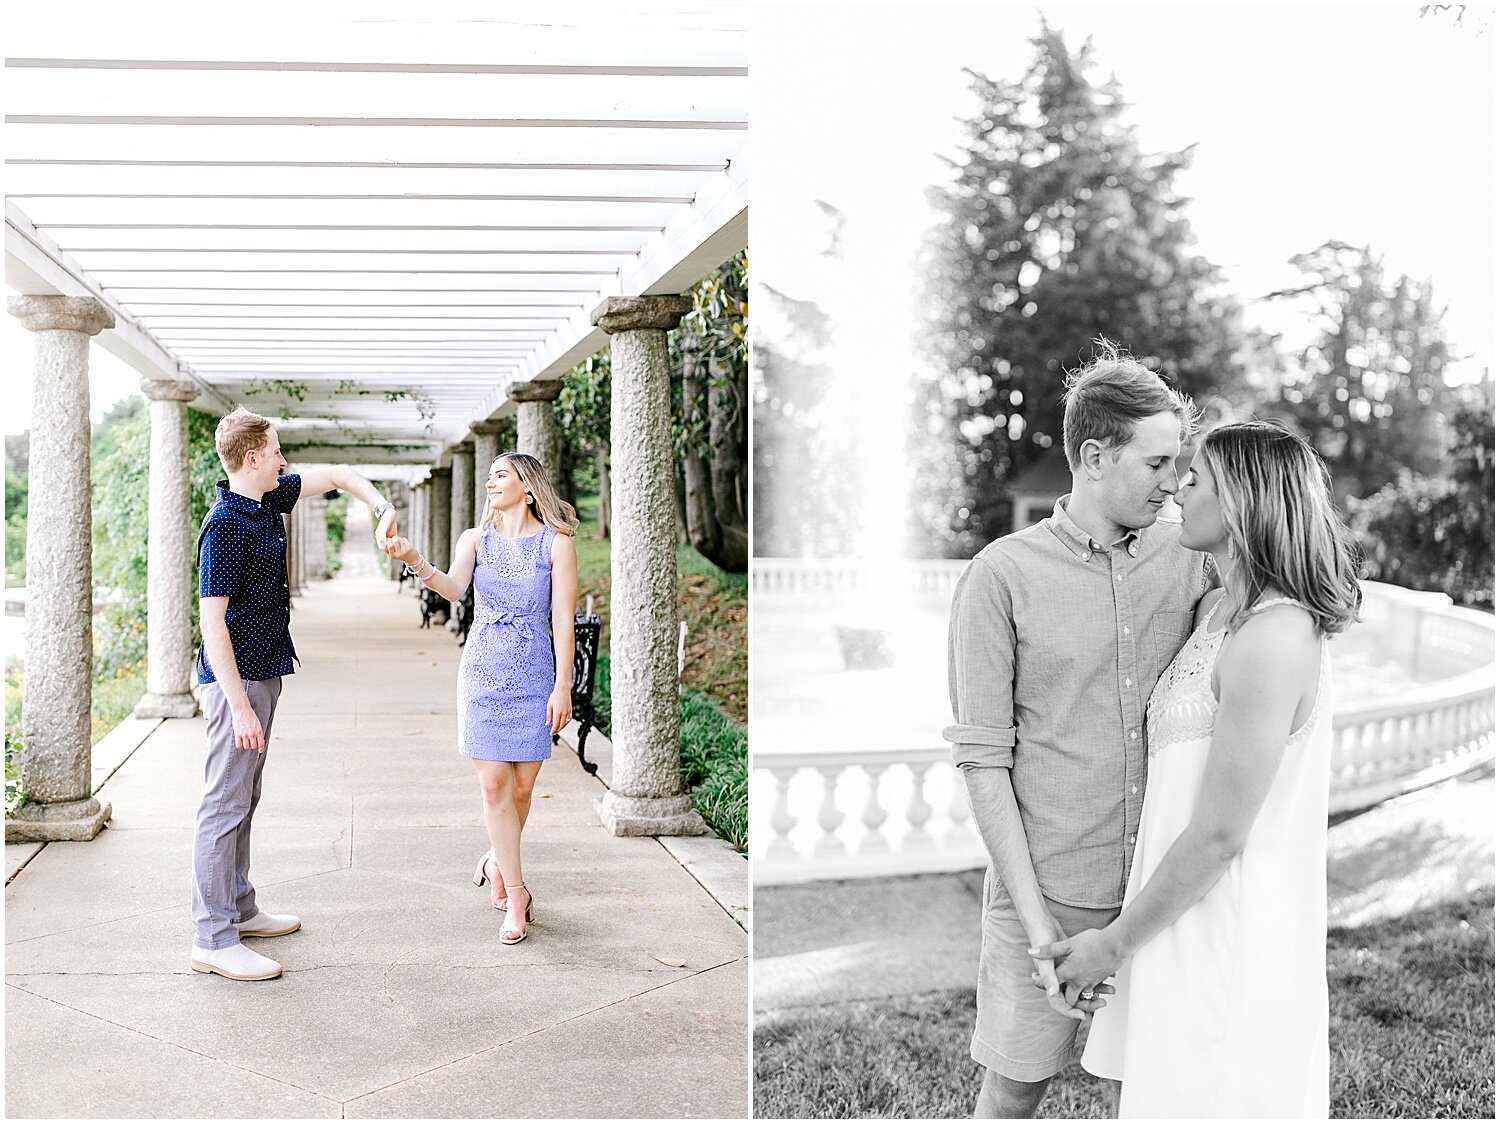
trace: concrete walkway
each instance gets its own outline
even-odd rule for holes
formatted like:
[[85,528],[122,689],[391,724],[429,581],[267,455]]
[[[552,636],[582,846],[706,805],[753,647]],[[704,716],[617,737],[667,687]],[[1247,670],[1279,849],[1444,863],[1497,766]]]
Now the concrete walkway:
[[[754,1008],[757,1023],[829,1005],[975,987],[979,953],[979,921],[983,871],[952,874],[863,879],[756,888]],[[1486,768],[1386,803],[1329,828],[1330,925],[1353,927],[1381,920],[1495,884],[1495,777],[1493,762]],[[914,903],[917,909],[897,934],[892,927],[899,907]]]
[[419,630],[417,606],[353,557],[344,576],[314,585],[295,603],[292,630],[303,665],[284,688],[255,824],[253,874],[264,909],[301,915],[301,932],[250,944],[286,965],[280,980],[245,984],[190,971],[188,899],[191,829],[202,780],[203,720],[159,722],[103,786],[114,820],[92,843],[7,849],[8,871],[25,862],[5,892],[6,1117],[745,1117],[747,1113],[747,935],[679,860],[656,840],[609,837],[591,807],[603,789],[562,746],[540,775],[523,851],[538,914],[530,939],[511,948],[497,941],[502,918],[469,879],[485,841],[473,768],[455,753],[455,686],[459,647],[445,629]]

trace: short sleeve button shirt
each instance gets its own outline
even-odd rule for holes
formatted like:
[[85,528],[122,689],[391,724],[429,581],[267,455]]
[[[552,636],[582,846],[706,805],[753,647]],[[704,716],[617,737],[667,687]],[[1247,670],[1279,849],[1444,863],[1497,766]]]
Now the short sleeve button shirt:
[[[231,491],[226,480],[217,482],[217,500],[206,516],[199,539],[200,597],[229,597],[226,619],[240,677],[246,680],[263,680],[291,674],[296,656],[289,632],[290,598],[286,562],[286,531],[283,515],[293,510],[300,496],[301,476],[293,474],[279,477],[278,485],[258,501]],[[204,647],[200,646],[196,663],[199,683],[216,681]]]

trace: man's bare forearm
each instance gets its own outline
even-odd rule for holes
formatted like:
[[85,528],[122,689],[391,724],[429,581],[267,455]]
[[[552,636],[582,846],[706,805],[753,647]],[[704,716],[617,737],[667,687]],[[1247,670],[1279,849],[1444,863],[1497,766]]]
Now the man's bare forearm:
[[226,623],[205,614],[200,614],[205,653],[216,680],[231,706],[236,708],[250,705],[238,668],[232,641]]
[[1014,791],[1010,769],[1001,767],[970,767],[962,770],[976,823],[994,868],[1014,903],[1029,939],[1054,939],[1057,925],[1040,890]]
[[385,503],[385,499],[376,489],[373,484],[357,471],[345,465],[334,466],[332,474],[335,485],[341,490],[352,495],[373,509]]

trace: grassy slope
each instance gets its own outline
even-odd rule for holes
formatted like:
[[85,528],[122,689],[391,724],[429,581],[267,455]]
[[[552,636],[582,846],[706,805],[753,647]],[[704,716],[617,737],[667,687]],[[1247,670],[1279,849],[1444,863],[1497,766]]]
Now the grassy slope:
[[[1425,1117],[1494,1119],[1495,1111],[1495,1009],[1494,890],[1492,886],[1462,899],[1379,924],[1330,931],[1328,944],[1332,1064],[1332,1118]],[[970,1115],[981,1072],[967,1054],[974,1015],[974,993],[964,991],[824,1008],[755,1029],[755,1116],[771,1118],[892,1117],[956,1118]],[[1074,1065],[1055,1079],[1038,1115],[1053,1118],[1103,1118],[1108,1115],[1100,1082]]]
[[[695,804],[715,831],[743,851],[748,839],[748,740],[744,729],[748,708],[747,577],[723,572],[688,545],[677,550],[679,617],[687,622],[686,661],[683,675],[681,748],[685,783],[692,789]],[[575,543],[580,567],[580,604],[591,595],[602,622],[599,690],[596,694],[601,729],[610,730],[608,679],[610,550],[608,541],[599,538],[598,497],[584,495],[579,502],[580,526]]]

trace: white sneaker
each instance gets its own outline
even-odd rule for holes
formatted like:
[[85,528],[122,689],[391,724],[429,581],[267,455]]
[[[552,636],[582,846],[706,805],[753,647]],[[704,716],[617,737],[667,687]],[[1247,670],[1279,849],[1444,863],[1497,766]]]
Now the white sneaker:
[[254,981],[276,978],[282,974],[282,965],[247,948],[242,944],[237,944],[216,950],[193,945],[191,955],[191,967],[196,972],[217,974],[233,980]]
[[294,915],[279,915],[269,914],[263,911],[258,911],[254,916],[238,923],[236,927],[241,937],[274,937],[288,934],[300,928],[301,924],[300,918]]

